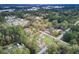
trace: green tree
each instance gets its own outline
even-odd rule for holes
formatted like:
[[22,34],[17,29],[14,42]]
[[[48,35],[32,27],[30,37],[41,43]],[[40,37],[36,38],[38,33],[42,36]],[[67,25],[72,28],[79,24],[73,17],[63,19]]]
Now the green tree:
[[0,54],[4,53],[3,52],[3,48],[4,47],[0,46]]
[[48,48],[47,53],[52,54],[60,53],[58,51],[59,47],[54,41]]
[[71,42],[70,41],[76,38],[76,33],[74,32],[70,32],[72,31],[65,33],[63,37],[63,40],[67,42]]

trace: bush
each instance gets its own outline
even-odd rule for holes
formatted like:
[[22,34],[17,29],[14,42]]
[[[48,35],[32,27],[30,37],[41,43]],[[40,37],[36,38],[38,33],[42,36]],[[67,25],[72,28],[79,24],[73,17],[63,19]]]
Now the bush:
[[12,54],[29,54],[30,52],[28,48],[23,48],[25,49],[19,48],[14,48],[9,52]]
[[1,45],[0,48],[0,54],[3,54],[3,49]]
[[53,43],[53,44],[49,46],[47,52],[50,54],[54,54],[59,53],[58,50],[59,48],[57,44],[55,43]]

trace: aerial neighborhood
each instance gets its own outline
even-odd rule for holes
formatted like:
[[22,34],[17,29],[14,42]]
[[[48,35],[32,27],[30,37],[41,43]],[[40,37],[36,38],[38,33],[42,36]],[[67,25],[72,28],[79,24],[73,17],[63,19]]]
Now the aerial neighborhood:
[[77,5],[74,6],[70,5],[41,5],[38,4],[34,5],[0,5],[0,54],[78,54],[79,52],[79,6]]

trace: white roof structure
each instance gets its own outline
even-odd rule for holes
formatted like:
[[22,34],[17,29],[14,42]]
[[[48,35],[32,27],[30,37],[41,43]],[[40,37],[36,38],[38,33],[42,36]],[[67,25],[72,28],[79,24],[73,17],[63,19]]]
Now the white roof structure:
[[20,25],[24,26],[27,25],[27,24],[29,21],[19,18],[16,18],[16,16],[9,16],[5,17],[7,23],[11,25],[16,25],[14,26]]

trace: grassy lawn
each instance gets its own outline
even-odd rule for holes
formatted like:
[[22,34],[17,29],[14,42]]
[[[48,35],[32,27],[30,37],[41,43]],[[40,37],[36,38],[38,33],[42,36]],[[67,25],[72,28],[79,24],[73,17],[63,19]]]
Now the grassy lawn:
[[60,41],[62,40],[55,40],[52,38],[46,35],[45,34],[43,41],[44,39],[45,44],[48,46],[56,44],[58,44],[58,46],[61,42],[61,45],[65,45],[63,46],[68,45],[70,44],[66,44],[63,42]]
[[54,42],[52,38],[46,35],[44,37],[44,41],[47,46],[51,45],[53,42],[54,44]]

